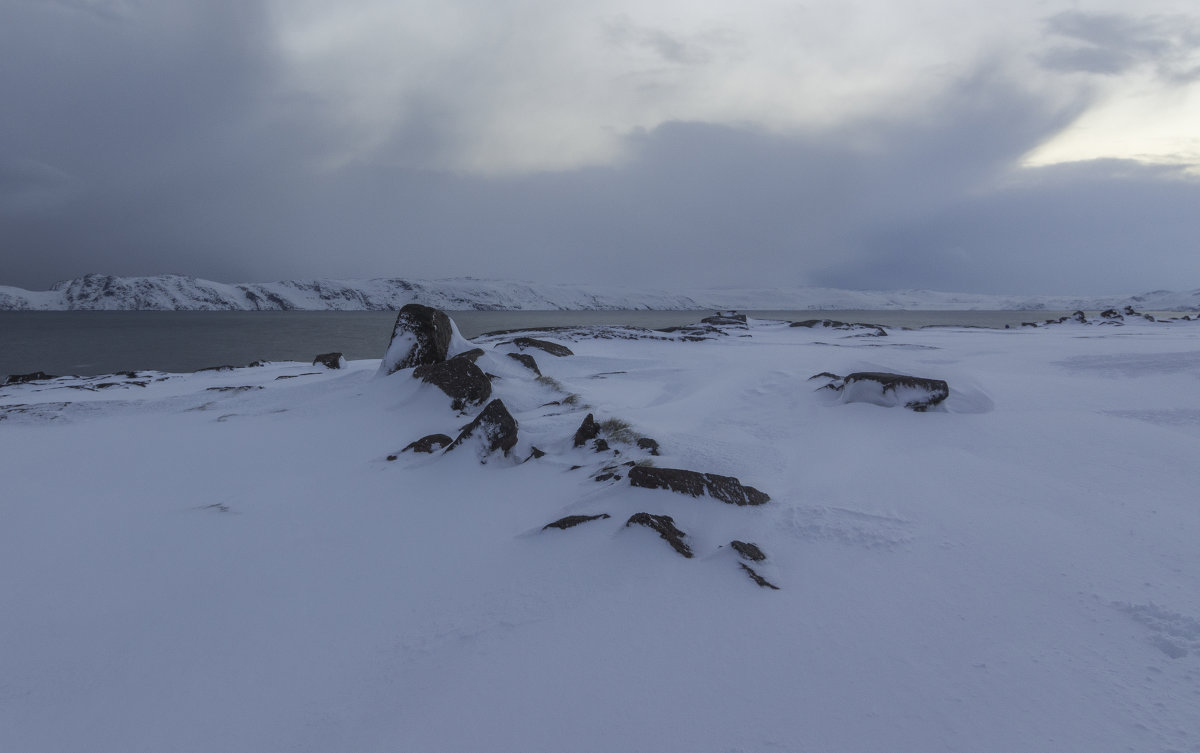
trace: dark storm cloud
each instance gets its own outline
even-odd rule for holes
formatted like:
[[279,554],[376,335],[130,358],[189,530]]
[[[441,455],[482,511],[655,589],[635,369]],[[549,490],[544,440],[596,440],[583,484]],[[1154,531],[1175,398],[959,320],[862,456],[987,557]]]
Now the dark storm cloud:
[[1042,65],[1052,70],[1112,75],[1122,73],[1144,63],[1153,66],[1161,78],[1179,84],[1188,83],[1200,79],[1200,67],[1193,60],[1195,51],[1200,50],[1200,20],[1185,16],[1165,17],[1155,16],[1141,17],[1113,14],[1094,14],[1077,11],[1058,13],[1045,21],[1047,34],[1069,40],[1071,44],[1052,47],[1040,56]]
[[[0,37],[6,63],[0,72],[0,226],[0,283],[37,287],[92,271],[129,275],[177,272],[233,282],[306,277],[453,276],[610,283],[653,287],[822,283],[850,287],[923,287],[991,292],[1117,292],[1196,283],[1197,185],[1177,174],[1109,163],[1027,171],[1015,167],[1024,154],[1071,123],[1088,102],[1035,96],[1014,83],[999,64],[981,66],[931,102],[905,113],[842,124],[835,130],[784,133],[700,123],[670,123],[626,137],[626,159],[612,166],[487,178],[435,169],[462,119],[479,116],[428,91],[407,101],[404,124],[371,157],[331,166],[326,158],[345,138],[327,104],[290,93],[279,81],[264,18],[253,2],[113,4],[120,14],[68,13],[65,4],[19,3],[4,9]],[[629,39],[668,60],[699,62],[703,57],[645,30],[631,29]]]

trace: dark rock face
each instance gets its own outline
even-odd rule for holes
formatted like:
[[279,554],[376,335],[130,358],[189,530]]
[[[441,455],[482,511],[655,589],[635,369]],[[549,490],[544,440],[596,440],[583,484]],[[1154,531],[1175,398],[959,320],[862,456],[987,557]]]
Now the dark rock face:
[[344,361],[343,354],[339,352],[332,352],[330,353],[320,354],[315,357],[312,363],[314,365],[322,365],[331,369],[341,369]]
[[652,489],[666,489],[696,497],[706,494],[713,498],[726,503],[740,506],[764,504],[771,499],[768,495],[752,487],[742,485],[737,478],[680,469],[662,468],[650,466],[634,466],[628,471],[631,486]]
[[650,455],[655,456],[659,456],[659,444],[652,438],[644,437],[637,439],[637,446],[641,449],[648,450]]
[[393,333],[381,367],[385,374],[390,374],[402,369],[442,362],[446,359],[452,332],[452,325],[448,316],[440,310],[418,304],[407,304],[401,308],[394,326]]
[[520,353],[508,353],[507,355],[511,358],[517,361],[532,371],[540,377],[542,374],[535,359],[531,355]]
[[471,423],[464,427],[457,439],[445,451],[450,451],[463,444],[468,438],[479,435],[484,439],[487,452],[503,451],[506,457],[517,441],[518,424],[500,399],[496,399],[491,401]]
[[468,358],[455,358],[438,363],[421,365],[414,369],[413,376],[436,386],[452,399],[452,409],[460,410],[469,405],[477,405],[490,398],[492,390],[490,381],[481,369]]
[[574,355],[570,349],[562,345],[542,340],[528,337],[519,337],[512,340],[513,344],[522,349],[531,348],[536,348],[544,351],[554,356],[561,357]]
[[574,446],[579,447],[583,446],[588,442],[597,437],[599,433],[599,425],[595,422],[593,414],[589,413],[585,418],[576,432],[574,436]]
[[1108,309],[1101,312],[1100,316],[1105,319],[1114,320],[1121,320],[1124,318],[1121,313],[1114,309]]
[[553,528],[564,530],[586,522],[603,519],[609,519],[611,516],[605,513],[594,515],[573,515],[562,518],[544,526],[542,530]]
[[858,372],[842,377],[826,372],[811,378],[825,377],[831,380],[824,388],[841,391],[849,402],[869,402],[887,407],[903,401],[903,406],[920,413],[944,401],[949,395],[948,385],[946,381],[882,372]]
[[741,567],[755,583],[761,587],[769,588],[773,590],[779,590],[781,589],[763,578],[754,570],[745,564],[743,563],[738,563]]
[[530,460],[538,459],[546,455],[546,453],[535,446],[531,446],[531,452],[529,456],[526,460],[527,463]]
[[6,386],[48,380],[58,378],[40,371],[31,373],[25,374],[8,375],[5,379],[2,386]]
[[797,322],[791,322],[789,327],[822,328],[850,331],[858,331],[861,335],[884,337],[888,335],[880,325],[861,323],[850,323],[826,319],[814,319]]
[[461,359],[470,361],[471,363],[475,363],[478,359],[480,357],[484,355],[484,350],[481,348],[476,348],[454,355],[450,360]]
[[674,520],[670,516],[662,515],[653,515],[643,512],[634,514],[627,520],[626,527],[637,524],[648,527],[655,531],[680,554],[686,558],[693,558],[693,553],[689,546],[681,540],[687,535],[674,525]]
[[1087,324],[1087,318],[1085,313],[1081,310],[1077,310],[1070,315],[1070,319],[1071,319],[1079,323]]
[[452,438],[444,434],[431,434],[413,442],[403,448],[401,452],[406,452],[411,451],[417,453],[433,453],[435,449],[441,449],[452,442]]
[[745,314],[739,314],[735,312],[719,312],[718,314],[700,319],[701,323],[717,326],[734,326],[742,328],[746,328],[747,324],[747,318]]
[[766,559],[766,556],[759,547],[752,543],[744,542],[737,540],[731,541],[731,547],[742,557],[750,561],[762,561]]

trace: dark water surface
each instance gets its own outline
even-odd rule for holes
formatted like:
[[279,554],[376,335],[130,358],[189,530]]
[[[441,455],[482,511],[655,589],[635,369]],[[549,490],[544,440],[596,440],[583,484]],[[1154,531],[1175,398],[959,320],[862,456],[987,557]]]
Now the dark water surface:
[[[57,375],[93,375],[132,370],[188,371],[225,364],[242,366],[254,360],[310,361],[319,353],[340,351],[349,359],[381,358],[387,345],[396,312],[258,312],[56,311],[52,312],[0,312],[0,376],[41,371]],[[596,324],[623,324],[654,328],[694,323],[707,314],[701,311],[472,311],[448,312],[468,339],[490,331],[520,328]],[[826,318],[896,327],[951,325],[995,327],[1056,317],[1069,312],[989,311],[810,311],[747,311],[752,317],[797,320]]]

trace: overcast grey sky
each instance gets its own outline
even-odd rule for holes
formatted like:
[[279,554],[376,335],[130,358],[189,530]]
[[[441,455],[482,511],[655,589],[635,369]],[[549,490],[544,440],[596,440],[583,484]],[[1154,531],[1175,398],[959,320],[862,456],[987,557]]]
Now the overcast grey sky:
[[1101,294],[1200,287],[1200,15],[1193,2],[1068,2],[1015,0],[992,7],[955,0],[876,0],[805,3],[708,0],[341,0],[0,0],[0,283],[35,288],[92,271],[124,275],[182,273],[226,282],[314,277],[477,277],[664,287],[823,285],[856,288],[928,288],[971,292]]

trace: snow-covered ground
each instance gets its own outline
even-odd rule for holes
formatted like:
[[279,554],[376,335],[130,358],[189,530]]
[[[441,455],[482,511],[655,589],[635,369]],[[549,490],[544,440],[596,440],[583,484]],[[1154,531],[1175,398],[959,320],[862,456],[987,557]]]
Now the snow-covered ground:
[[296,280],[262,283],[222,283],[181,275],[128,277],[94,274],[58,283],[48,291],[32,291],[0,285],[0,310],[395,310],[412,301],[447,310],[693,310],[716,309],[769,310],[1098,310],[1129,305],[1145,311],[1200,311],[1200,290],[1176,292],[1161,290],[1136,295],[1114,296],[1039,296],[966,294],[924,290],[864,291],[808,287],[768,288],[730,288],[699,290],[634,289],[611,286],[555,284],[463,278],[420,280],[393,278],[361,280]]
[[[1123,326],[1068,323],[1035,329],[890,331],[886,336],[751,320],[692,341],[616,328],[545,333],[576,354],[559,358],[529,347],[546,380],[506,355],[518,346],[490,337],[478,362],[520,425],[511,456],[483,455],[474,441],[443,455],[399,451],[434,431],[454,436],[480,409],[453,412],[448,397],[404,371],[379,377],[379,361],[352,361],[344,371],[293,363],[185,375],[152,373],[25,384],[0,388],[0,751],[332,751],[694,752],[806,751],[1200,751],[1200,323],[1129,320]],[[816,373],[893,372],[948,381],[950,397],[925,413],[852,401],[807,379]],[[771,495],[766,505],[742,507],[628,483],[626,460],[732,476]],[[625,525],[638,512],[672,516],[696,556],[686,559],[648,527]],[[611,451],[574,446],[573,435],[588,412],[605,425]],[[542,527],[566,515],[611,515],[564,530]],[[733,540],[757,544],[766,561],[740,560]],[[755,585],[742,563],[780,590]],[[657,439],[656,458],[632,440]]]

